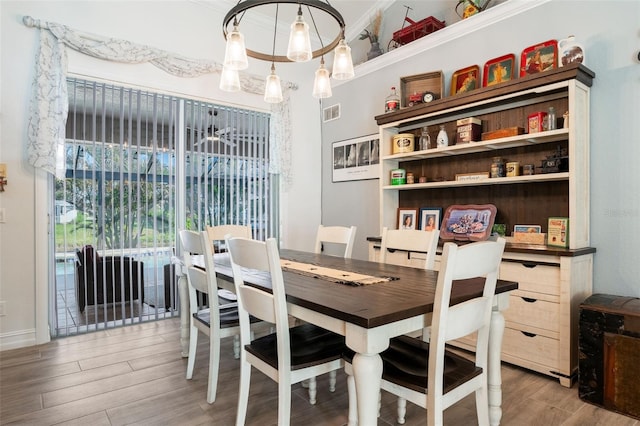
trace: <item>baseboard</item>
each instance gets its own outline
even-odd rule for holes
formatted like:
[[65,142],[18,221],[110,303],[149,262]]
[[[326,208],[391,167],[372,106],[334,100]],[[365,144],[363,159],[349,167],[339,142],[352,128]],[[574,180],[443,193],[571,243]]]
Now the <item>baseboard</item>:
[[27,329],[29,330],[24,330],[0,334],[0,351],[21,348],[36,345],[36,329]]

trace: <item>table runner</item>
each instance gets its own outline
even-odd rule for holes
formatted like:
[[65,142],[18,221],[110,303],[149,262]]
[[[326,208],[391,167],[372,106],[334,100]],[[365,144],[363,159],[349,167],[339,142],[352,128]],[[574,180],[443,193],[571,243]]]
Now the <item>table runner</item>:
[[346,271],[319,266],[311,264],[292,261],[281,258],[281,266],[284,271],[290,272],[338,283],[356,286],[373,284],[392,281],[398,278],[390,277],[379,277],[362,274]]

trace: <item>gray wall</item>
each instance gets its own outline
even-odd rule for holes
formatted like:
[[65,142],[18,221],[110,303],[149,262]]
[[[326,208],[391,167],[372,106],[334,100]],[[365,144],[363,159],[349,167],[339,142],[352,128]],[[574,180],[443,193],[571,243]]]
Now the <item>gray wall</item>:
[[[445,91],[449,90],[451,76],[457,69],[476,64],[482,67],[487,60],[513,52],[518,59],[522,50],[531,45],[551,39],[561,39],[573,33],[586,50],[585,64],[597,74],[591,92],[591,213],[591,245],[597,249],[594,270],[594,292],[640,296],[640,263],[636,260],[640,244],[634,230],[640,218],[640,173],[637,164],[640,153],[640,133],[636,122],[640,114],[640,65],[637,58],[639,44],[640,1],[571,1],[527,2],[511,0],[484,12],[479,16],[456,23],[413,43],[369,61],[357,70],[355,79],[334,88],[334,95],[325,105],[341,104],[342,119],[326,123],[322,126],[322,222],[328,224],[343,223],[359,226],[354,257],[367,258],[366,236],[380,236],[378,180],[331,183],[331,142],[378,132],[374,117],[383,113],[383,103],[391,85],[398,86],[400,77],[442,69],[445,76]],[[398,51],[413,49],[411,58]]]

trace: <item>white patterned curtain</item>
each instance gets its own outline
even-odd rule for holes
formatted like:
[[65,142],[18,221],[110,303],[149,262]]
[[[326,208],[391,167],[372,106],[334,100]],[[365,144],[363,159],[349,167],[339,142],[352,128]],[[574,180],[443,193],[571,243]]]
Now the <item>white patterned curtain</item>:
[[[180,77],[195,77],[210,73],[221,73],[222,65],[214,62],[192,59],[159,49],[122,40],[84,33],[60,24],[37,20],[25,15],[23,22],[26,26],[40,29],[40,44],[36,60],[36,72],[34,77],[28,129],[27,153],[29,163],[61,178],[64,177],[64,162],[63,153],[66,121],[68,109],[68,100],[66,83],[67,71],[67,58],[65,46],[90,56],[100,59],[131,64],[150,63],[170,74]],[[290,108],[290,90],[295,90],[296,86],[290,82],[283,85],[285,101],[279,104],[273,104],[270,131],[271,163],[271,173],[279,173],[284,184],[291,182],[291,163],[290,159],[291,147]],[[240,77],[242,89],[248,93],[262,94],[264,79],[258,76],[242,73]]]

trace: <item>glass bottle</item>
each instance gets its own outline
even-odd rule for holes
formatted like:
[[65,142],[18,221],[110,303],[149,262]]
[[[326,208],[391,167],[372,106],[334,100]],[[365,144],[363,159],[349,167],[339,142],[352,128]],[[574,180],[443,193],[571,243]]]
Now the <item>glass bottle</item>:
[[448,146],[448,142],[449,142],[447,133],[446,132],[445,127],[444,125],[440,125],[440,130],[437,136],[436,143],[437,141],[437,148],[445,147]]
[[556,113],[554,107],[549,107],[547,117],[547,130],[555,130],[557,122],[556,121]]
[[395,87],[391,87],[391,92],[389,96],[387,96],[385,103],[385,113],[391,112],[399,110],[400,103],[400,99],[396,92],[396,88]]
[[427,126],[422,127],[422,132],[419,141],[419,150],[421,151],[429,149],[431,144]]

